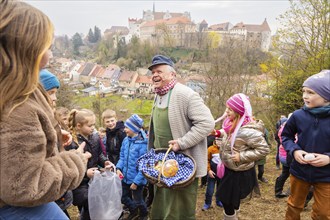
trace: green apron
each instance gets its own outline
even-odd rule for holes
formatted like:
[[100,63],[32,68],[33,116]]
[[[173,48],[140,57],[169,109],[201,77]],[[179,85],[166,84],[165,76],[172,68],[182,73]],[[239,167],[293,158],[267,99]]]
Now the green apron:
[[[151,219],[185,220],[195,219],[195,212],[197,197],[198,181],[197,177],[194,182],[187,187],[176,189],[160,188],[154,185],[154,198],[151,209]],[[167,108],[159,108],[156,106],[154,106],[153,115],[152,119],[154,128],[154,148],[168,148],[168,141],[173,140],[170,127],[168,116],[168,110],[169,102],[172,90],[170,90],[167,104]]]

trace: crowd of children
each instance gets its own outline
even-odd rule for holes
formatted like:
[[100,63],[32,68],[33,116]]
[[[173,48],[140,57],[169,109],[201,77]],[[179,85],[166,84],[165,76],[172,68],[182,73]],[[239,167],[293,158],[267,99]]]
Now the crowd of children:
[[[71,191],[66,192],[57,202],[64,212],[69,216],[66,210],[71,203],[77,206],[80,212],[81,219],[90,219],[88,208],[88,182],[99,168],[114,164],[117,168],[116,172],[122,180],[122,204],[126,206],[130,213],[126,219],[147,219],[148,211],[143,195],[143,191],[147,181],[135,165],[138,158],[147,152],[147,135],[143,128],[143,121],[138,115],[134,114],[124,122],[118,119],[114,110],[106,109],[102,114],[102,121],[105,128],[100,127],[97,133],[95,129],[95,116],[93,112],[87,109],[69,111],[67,108],[60,107],[54,112],[63,132],[70,131],[73,140],[70,145],[65,145],[65,150],[76,149],[83,143],[84,150],[90,152],[92,156],[88,161],[86,174],[83,180],[77,188],[73,190],[73,202]],[[221,128],[208,136],[208,161],[205,200],[202,210],[206,211],[212,207],[212,199],[214,195],[216,205],[224,208],[224,219],[237,219],[241,199],[247,197],[254,189],[258,188],[257,179],[267,184],[267,180],[263,177],[264,169],[264,160],[270,149],[268,138],[268,131],[260,120],[256,120],[252,115],[252,108],[248,97],[240,93],[229,98],[226,103],[226,110],[221,120],[224,120]],[[322,171],[318,177],[321,182],[311,183],[306,175],[293,169],[302,165],[309,169],[313,167],[322,167],[326,169],[328,156],[317,148],[309,148],[304,142],[311,142],[300,135],[307,148],[306,150],[300,150],[302,146],[298,145],[300,132],[305,132],[306,126],[302,127],[302,131],[298,131],[295,126],[300,126],[299,121],[301,117],[309,117],[310,112],[317,120],[317,124],[313,123],[316,129],[326,121],[329,110],[329,94],[326,86],[319,88],[320,84],[319,78],[329,77],[329,71],[321,73],[321,77],[310,77],[304,84],[304,91],[305,108],[294,113],[295,121],[291,121],[290,127],[286,127],[287,122],[291,115],[281,118],[277,132],[279,143],[279,160],[282,165],[282,173],[275,181],[275,197],[280,198],[289,196],[286,219],[295,219],[311,198],[316,188],[317,204],[313,209],[312,215],[316,218],[328,214],[320,203],[320,199],[326,204],[327,195],[320,195],[320,190],[328,189],[328,184],[321,181],[327,181],[327,177],[322,177]],[[56,97],[56,92],[60,85],[58,79],[47,70],[42,70],[40,76],[40,81],[48,93],[55,107]],[[291,185],[291,191],[284,192],[283,187],[290,174],[290,166],[293,174],[290,179]],[[219,177],[217,171],[218,163],[223,163],[225,167],[224,176]],[[311,160],[303,159],[308,152],[312,152],[315,158]],[[292,154],[292,148],[302,153]],[[64,206],[60,201],[67,201]],[[292,160],[296,165],[291,167]],[[255,173],[258,167],[258,175]],[[216,193],[213,192],[216,185]],[[301,115],[298,119],[296,115]]]
[[[89,182],[97,170],[108,169],[116,173],[122,184],[122,202],[129,209],[130,214],[125,219],[148,219],[148,210],[143,194],[147,181],[137,166],[137,160],[146,153],[150,140],[143,128],[143,120],[136,113],[125,120],[125,122],[118,120],[115,111],[108,109],[102,113],[103,128],[95,129],[96,115],[89,109],[73,109],[70,111],[62,107],[56,108],[57,90],[60,86],[58,79],[44,67],[49,60],[49,49],[53,40],[54,28],[48,16],[28,4],[20,1],[0,1],[0,24],[1,44],[0,45],[1,60],[3,61],[0,69],[0,92],[2,95],[0,100],[1,165],[0,219],[67,219],[70,218],[67,208],[72,204],[77,206],[80,212],[80,220],[90,220],[88,200]],[[315,196],[312,208],[311,219],[330,219],[330,70],[324,70],[306,79],[302,86],[304,106],[294,112],[286,121],[280,121],[278,135],[279,160],[282,163],[282,174],[276,179],[275,195],[278,198],[288,197],[285,219],[300,219],[300,215],[311,195]],[[249,97],[241,93],[235,94],[227,100],[221,129],[213,132],[217,138],[208,146],[207,187],[202,211],[207,211],[212,205],[212,199],[216,185],[215,200],[217,206],[223,207],[223,218],[237,220],[242,200],[258,188],[258,178],[261,182],[268,182],[263,178],[263,160],[270,151],[263,122],[254,118]],[[157,131],[159,146],[172,144],[174,152],[181,150],[181,147],[191,148],[198,145],[206,151],[206,134],[213,123],[209,116],[206,120],[198,118],[203,113],[195,110],[203,103],[198,95],[175,81],[175,71],[171,59],[161,55],[155,56],[149,69],[152,71],[154,84],[157,85],[156,93],[158,103],[154,116],[162,115],[164,118],[159,117],[154,122],[160,127],[168,129],[165,133],[166,141],[160,145],[162,132]],[[157,216],[167,202],[174,206],[188,204],[182,207],[195,207],[197,181],[181,191],[181,201],[177,195],[180,191],[167,191],[157,188],[152,216]],[[190,109],[184,115],[191,116],[194,120],[181,121],[182,129],[173,129],[173,119],[180,121],[191,103],[196,109]],[[165,210],[168,217],[170,212],[174,212],[175,216],[181,216],[180,212],[189,212],[190,218],[195,219],[195,210]],[[178,133],[190,133],[190,138],[178,137],[175,141],[172,136],[172,129]],[[207,161],[198,159],[199,176],[205,175],[206,168],[200,169]],[[290,193],[283,192],[284,183],[289,178],[290,181]],[[207,132],[190,125],[207,123]],[[178,109],[179,114],[174,112],[171,119],[168,120],[166,110]],[[189,92],[192,103],[179,99],[185,96],[183,94]],[[171,108],[170,100],[175,100],[177,108]],[[168,93],[167,101],[162,103],[163,96]],[[161,107],[167,106],[163,113],[160,113]],[[170,98],[172,90],[177,89]],[[204,112],[209,109],[203,105]],[[258,166],[258,177],[256,173],[256,165]],[[198,142],[196,136],[200,135]],[[171,198],[171,203],[166,198]]]
[[[92,111],[85,109],[71,111],[59,106],[54,113],[62,128],[70,131],[73,141],[70,145],[65,146],[65,150],[77,149],[82,142],[86,151],[90,152],[92,156],[88,161],[86,174],[82,182],[73,192],[73,202],[71,198],[62,209],[69,217],[66,209],[71,203],[77,206],[80,212],[81,219],[90,219],[88,209],[88,181],[93,177],[95,170],[113,163],[117,168],[116,173],[122,180],[122,204],[126,206],[130,213],[126,219],[147,219],[148,211],[143,195],[143,191],[147,181],[140,171],[138,171],[135,164],[138,158],[147,152],[147,135],[143,128],[143,121],[138,115],[134,114],[124,122],[118,119],[114,110],[106,109],[102,114],[103,127],[95,131],[95,116]],[[252,115],[252,108],[248,97],[242,93],[231,96],[227,101],[221,130],[217,130],[208,137],[208,167],[205,196],[205,202],[201,210],[206,211],[212,207],[212,198],[215,197],[215,204],[224,209],[224,219],[237,219],[241,199],[247,197],[258,185],[257,178],[262,182],[268,183],[263,176],[263,161],[270,150],[268,138],[268,132],[261,121],[255,119]],[[318,183],[313,184],[303,177],[303,181],[292,175],[291,180],[291,191],[284,192],[283,187],[290,174],[290,165],[293,158],[297,156],[296,163],[301,163],[308,167],[313,166],[318,167],[327,164],[327,156],[315,148],[308,151],[303,151],[303,154],[292,155],[283,145],[289,144],[290,148],[297,147],[299,133],[295,127],[288,127],[286,133],[282,134],[286,127],[287,121],[292,114],[286,118],[282,118],[278,130],[279,144],[279,160],[282,165],[282,173],[275,181],[275,197],[281,198],[289,196],[286,218],[293,219],[297,217],[302,209],[311,198],[315,189],[327,189],[327,184]],[[315,78],[306,80],[304,84],[304,95],[305,105],[304,109],[298,111],[312,112],[322,125],[327,116],[329,95],[326,89],[319,90]],[[50,96],[54,104],[56,100],[56,91],[59,87],[59,81],[48,71],[43,71],[39,78],[47,91],[51,90]],[[318,203],[313,210],[313,216],[328,215]],[[217,175],[218,163],[223,163],[225,167],[225,173],[221,178]],[[316,159],[308,161],[302,157],[311,150]],[[318,199],[325,201],[326,195],[321,196],[317,190]],[[299,185],[299,190],[303,189],[304,194],[296,192]],[[320,92],[323,96],[317,97],[316,91]],[[47,86],[46,84],[42,77],[47,78]],[[321,73],[327,77],[329,72]],[[327,178],[319,176],[323,181]],[[257,176],[256,167],[259,171]]]

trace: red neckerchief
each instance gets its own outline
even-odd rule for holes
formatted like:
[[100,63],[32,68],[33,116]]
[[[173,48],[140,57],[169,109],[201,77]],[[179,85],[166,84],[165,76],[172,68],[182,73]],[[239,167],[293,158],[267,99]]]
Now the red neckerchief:
[[175,85],[177,81],[175,80],[177,79],[172,79],[170,82],[161,88],[156,88],[155,87],[154,92],[157,94],[161,96],[162,96],[168,93]]

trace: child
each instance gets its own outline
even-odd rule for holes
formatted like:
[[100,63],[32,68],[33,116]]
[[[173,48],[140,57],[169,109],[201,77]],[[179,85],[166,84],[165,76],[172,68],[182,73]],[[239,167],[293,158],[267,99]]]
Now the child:
[[45,14],[25,2],[1,0],[0,5],[0,31],[1,35],[0,46],[0,141],[0,172],[1,176],[0,181],[1,190],[0,195],[0,219],[68,219],[61,209],[53,202],[70,189],[76,188],[86,172],[86,164],[90,154],[82,152],[82,148],[75,151],[58,153],[57,137],[61,133],[56,133],[54,128],[59,125],[55,119],[49,97],[39,83],[39,72],[48,60],[49,49],[53,40],[54,32],[53,24]]
[[[286,181],[289,177],[290,173],[289,171],[291,162],[292,160],[290,156],[288,157],[287,158],[287,153],[282,144],[282,140],[281,135],[284,127],[286,123],[286,121],[284,121],[280,126],[278,130],[278,136],[280,141],[279,152],[279,158],[280,162],[282,165],[282,171],[280,176],[276,178],[275,185],[275,197],[278,198],[283,198],[288,196],[288,194],[284,192],[283,193],[283,188]],[[289,119],[291,116],[291,112],[288,117]]]
[[[205,196],[205,203],[201,211],[205,211],[211,208],[212,199],[214,192],[214,187],[215,185],[219,186],[220,182],[220,178],[216,175],[217,171],[217,165],[220,161],[219,147],[219,140],[214,140],[212,145],[208,148],[208,168],[207,166],[208,171],[207,182],[207,186]],[[218,196],[216,194],[216,205],[222,208],[222,204]]]
[[267,155],[270,151],[264,137],[264,127],[262,121],[253,121],[252,116],[252,109],[247,96],[241,93],[234,95],[227,100],[226,116],[227,116],[223,123],[222,128],[223,129],[220,135],[222,138],[227,133],[227,137],[221,144],[220,150],[221,152],[221,159],[225,166],[225,173],[218,189],[217,188],[217,193],[224,208],[224,219],[237,219],[236,210],[239,210],[240,206],[240,200],[243,199],[249,195],[257,184],[256,174],[254,166],[256,161]]
[[87,109],[78,110],[74,109],[70,112],[69,119],[69,127],[72,133],[73,138],[74,142],[66,149],[73,149],[77,148],[77,145],[85,142],[85,146],[84,150],[90,152],[93,156],[88,160],[87,167],[87,171],[85,176],[79,186],[79,187],[73,190],[73,204],[76,205],[81,212],[81,219],[83,220],[90,219],[88,205],[88,183],[90,179],[94,176],[94,172],[98,169],[98,166],[103,167],[107,167],[112,165],[103,154],[100,144],[100,139],[97,133],[94,133],[95,119],[95,114],[91,111]]
[[[304,107],[293,112],[292,116],[287,121],[281,135],[284,148],[294,159],[290,166],[290,185],[291,193],[288,199],[288,205],[286,213],[286,219],[300,219],[300,214],[304,207],[305,200],[311,185],[314,186],[314,203],[312,207],[311,219],[330,219],[330,151],[330,70],[324,70],[319,73],[311,76],[304,82],[302,90],[303,94]],[[297,142],[295,142],[295,137],[297,133]]]
[[62,128],[63,129],[68,130],[68,120],[69,114],[70,112],[68,108],[64,107],[57,107],[55,111],[55,115],[58,120],[59,121]]
[[106,129],[102,127],[101,126],[98,130],[98,134],[100,138],[100,143],[102,150],[102,151],[105,157],[107,155],[106,150]]
[[60,83],[56,76],[50,72],[46,69],[42,69],[40,72],[39,79],[40,77],[40,82],[43,86],[45,90],[46,90],[50,97],[54,107],[56,106],[57,97],[56,96],[57,90],[59,89],[60,85]]
[[[260,160],[256,161],[256,165],[258,172],[257,171],[257,176],[258,180],[262,182],[263,183],[268,183],[268,180],[263,176],[264,174],[264,169],[266,162],[266,157],[261,158]],[[264,137],[269,147],[270,148],[271,148],[270,145],[268,138],[269,134],[268,130],[265,127],[264,129]]]
[[125,128],[123,121],[118,121],[116,116],[116,112],[112,110],[108,109],[102,113],[102,119],[104,126],[106,129],[106,148],[107,156],[112,163],[117,164],[119,157],[120,151],[122,144],[123,141],[126,136],[126,134],[124,131],[124,126]]
[[[125,121],[125,131],[128,136],[124,139],[120,153],[120,158],[117,164],[117,173],[120,178],[122,178],[122,187],[123,191],[122,198],[122,203],[128,207],[130,212],[128,219],[132,219],[137,217],[139,215],[141,219],[147,219],[147,208],[145,203],[143,199],[143,188],[147,181],[144,177],[141,171],[138,171],[136,163],[138,158],[145,154],[147,151],[147,142],[148,140],[145,133],[142,129],[143,121],[138,115],[135,114]],[[138,214],[138,210],[141,212]]]

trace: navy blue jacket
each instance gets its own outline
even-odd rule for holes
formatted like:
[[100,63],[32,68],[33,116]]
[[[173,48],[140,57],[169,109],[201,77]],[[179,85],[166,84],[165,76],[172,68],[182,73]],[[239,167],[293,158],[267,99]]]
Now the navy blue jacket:
[[121,170],[122,174],[124,175],[124,179],[122,181],[127,184],[131,184],[134,183],[139,186],[144,185],[146,185],[147,181],[144,176],[143,177],[142,171],[138,171],[137,164],[137,162],[138,158],[145,154],[147,151],[147,144],[148,140],[144,131],[142,129],[138,136],[132,138],[127,136],[124,140],[122,145],[120,154],[120,158],[116,166],[117,169]]
[[[316,116],[312,114],[308,111],[303,109],[299,109],[294,112],[287,122],[285,126],[281,135],[282,139],[283,145],[287,152],[292,156],[295,150],[303,150],[309,153],[315,153],[324,154],[330,156],[330,112],[323,116]],[[290,167],[290,173],[296,177],[303,180],[311,183],[320,182],[330,182],[330,164],[322,167],[315,167],[308,164],[301,164],[294,160],[293,161]],[[294,142],[296,133],[297,135],[297,143]]]

